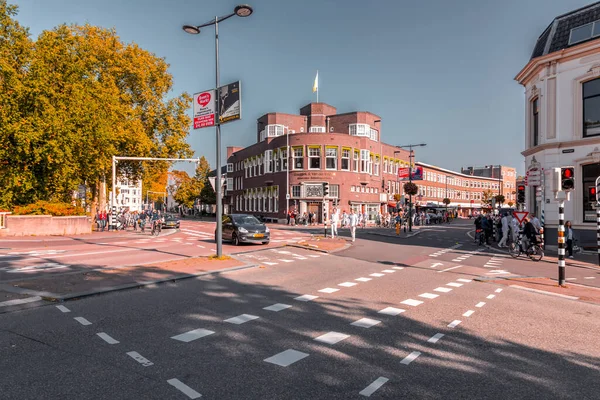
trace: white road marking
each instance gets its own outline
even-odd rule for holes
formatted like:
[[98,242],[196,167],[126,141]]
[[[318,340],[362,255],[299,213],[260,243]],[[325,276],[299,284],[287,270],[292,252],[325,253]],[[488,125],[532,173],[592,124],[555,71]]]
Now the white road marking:
[[294,255],[292,256],[299,260],[305,260],[309,258],[297,255]]
[[241,314],[241,315],[224,320],[224,322],[226,322],[234,324],[242,324],[249,321],[260,318],[258,316],[246,314]]
[[453,290],[450,288],[443,287],[439,287],[433,290],[435,291],[445,293],[447,293]]
[[459,282],[463,282],[466,283],[473,282],[471,281],[473,280],[469,279],[460,278],[456,280]]
[[394,273],[395,271],[396,270],[385,269],[387,270],[383,270],[380,272],[389,273]]
[[293,254],[289,251],[285,251],[280,250],[276,251],[277,253],[282,254],[290,255]]
[[472,310],[469,310],[463,314],[463,316],[468,317],[469,317],[476,311]]
[[502,292],[504,290],[500,288],[498,289],[496,289],[495,292],[498,293]]
[[568,281],[576,280],[578,278],[566,278],[567,282]]
[[201,394],[196,391],[188,386],[177,379],[175,378],[167,380],[167,384],[168,383],[180,391],[191,399],[197,399],[201,397]]
[[278,263],[270,262],[264,262],[262,263],[270,266],[277,265],[278,265]]
[[430,268],[437,268],[435,267],[440,266],[444,264],[442,263],[436,263],[432,264]]
[[408,299],[403,301],[402,300],[401,304],[404,304],[416,307],[417,306],[423,303],[422,301],[412,299]]
[[388,381],[388,378],[383,377],[379,377],[360,392],[358,393],[361,395],[366,396],[364,397],[369,397],[382,386]]
[[35,297],[31,297],[20,299],[16,299],[0,302],[0,307],[16,305],[19,305],[34,302],[43,300],[42,299],[42,297],[38,296],[33,296]]
[[589,279],[594,279],[596,278],[592,276],[590,277],[586,277],[582,278],[584,279],[591,280]]
[[313,300],[318,298],[318,296],[310,295],[306,294],[295,298],[293,299],[296,300],[306,302]]
[[107,334],[103,332],[101,332],[97,333],[97,335],[109,344],[116,344],[121,343]]
[[496,296],[492,294],[489,295],[485,298],[490,299],[492,299]]
[[401,270],[405,268],[403,267],[392,267],[392,269],[399,270]]
[[293,349],[289,349],[284,351],[266,359],[264,361],[280,366],[286,367],[308,356],[309,354],[298,351]]
[[452,267],[442,270],[437,271],[438,273],[445,272],[459,268],[464,267],[461,265],[453,267]]
[[454,282],[450,282],[445,285],[455,287],[459,287],[463,286],[463,284]]
[[374,274],[370,274],[369,276],[378,277],[385,276],[385,274],[377,273],[372,273]]
[[66,313],[71,312],[71,310],[64,306],[60,305],[59,305],[55,307],[61,311],[61,312]]
[[205,248],[205,246],[199,245],[196,246],[199,248]]
[[90,325],[93,324],[86,319],[82,317],[74,317],[74,319],[84,326]]
[[438,333],[436,334],[427,340],[427,342],[432,343],[436,343],[445,335],[441,333]]
[[215,333],[216,332],[205,329],[199,328],[201,329],[196,329],[171,337],[171,339],[172,339],[187,343]]
[[369,328],[380,323],[381,321],[368,318],[362,318],[358,320],[351,323],[351,325],[357,326],[360,327]]
[[402,360],[401,363],[402,364],[408,365],[418,357],[421,355],[421,352],[415,351],[411,353]]
[[346,334],[331,331],[316,338],[313,340],[329,344],[335,344],[351,336]]
[[320,291],[318,292],[327,293],[333,293],[339,291],[339,289],[333,288],[325,288],[317,291]]
[[141,364],[145,367],[151,366],[154,365],[154,364],[137,352],[133,351],[125,353]]
[[358,283],[348,282],[344,282],[337,285],[339,286],[346,287],[350,287],[358,285],[356,284]]
[[505,274],[509,274],[511,273],[505,270],[492,270],[489,272],[485,274],[488,275],[496,275]]
[[365,282],[372,280],[372,278],[368,278],[363,277],[355,279],[356,281]]
[[421,297],[429,299],[434,299],[438,297],[439,297],[439,295],[430,293],[423,293],[418,296]]
[[271,311],[278,312],[285,309],[290,308],[293,306],[281,303],[277,303],[267,307],[262,308],[265,310]]
[[407,310],[391,307],[387,307],[379,311],[378,312],[378,313],[383,314],[390,315],[394,316],[404,312]]
[[477,305],[476,303],[476,307],[480,308],[482,307],[487,303],[483,302],[479,302]]
[[320,257],[320,255],[308,255],[309,257],[316,258]]
[[459,325],[462,322],[459,320],[455,320],[453,321],[449,324],[448,325],[449,328],[453,328]]
[[290,263],[294,261],[295,260],[282,259],[280,259],[278,260],[286,263]]

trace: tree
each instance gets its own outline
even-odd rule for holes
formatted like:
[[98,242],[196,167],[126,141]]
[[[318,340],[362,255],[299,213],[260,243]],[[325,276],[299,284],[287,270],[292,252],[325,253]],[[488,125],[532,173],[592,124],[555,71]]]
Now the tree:
[[404,184],[404,192],[408,194],[413,196],[417,194],[418,192],[418,187],[415,183],[411,182],[408,182]]
[[494,192],[493,194],[492,190],[486,190],[482,192],[482,204],[487,205],[485,206],[491,207],[492,199],[494,196]]
[[511,207],[515,204],[511,201],[508,201],[507,204],[510,208]]
[[494,198],[497,204],[504,204],[505,200],[506,200],[504,195],[500,194],[499,194],[494,197]]
[[186,207],[190,208],[194,205],[194,200],[198,195],[192,191],[192,178],[184,171],[179,171],[175,170],[171,172],[171,175],[173,183],[167,187],[167,191],[172,195],[174,199],[177,203]]
[[203,157],[201,157],[200,162],[196,170],[196,174],[194,178],[197,183],[198,190],[199,194],[199,199],[201,203],[206,204],[216,204],[216,194],[210,183],[208,178],[211,173],[210,165],[207,160]]
[[451,202],[452,201],[448,198],[444,198],[442,201],[446,206],[450,204]]

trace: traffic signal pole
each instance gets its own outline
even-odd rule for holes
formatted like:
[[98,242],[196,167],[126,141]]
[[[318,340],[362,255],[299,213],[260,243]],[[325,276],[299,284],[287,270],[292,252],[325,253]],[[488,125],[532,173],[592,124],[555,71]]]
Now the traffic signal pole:
[[600,206],[599,195],[598,190],[600,182],[600,176],[598,177],[597,177],[595,182],[596,194],[596,206],[597,228],[597,244],[598,262],[599,267],[600,265]]
[[560,199],[559,204],[559,212],[558,235],[558,257],[559,279],[559,285],[561,286],[565,285],[565,238],[564,215],[564,199]]

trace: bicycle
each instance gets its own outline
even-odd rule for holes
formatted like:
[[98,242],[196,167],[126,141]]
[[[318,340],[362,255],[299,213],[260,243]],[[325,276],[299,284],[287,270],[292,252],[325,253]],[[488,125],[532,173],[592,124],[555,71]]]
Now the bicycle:
[[152,225],[151,235],[155,236],[159,236],[162,228],[162,224],[160,220],[157,220],[153,221],[153,227]]
[[525,254],[533,261],[539,261],[543,258],[544,254],[543,250],[539,244],[541,241],[539,235],[536,235],[535,239],[535,243],[530,243],[526,250],[523,250],[522,245],[522,235],[520,232],[517,239],[517,242],[512,242],[509,246],[508,253],[514,258],[518,258],[521,254]]

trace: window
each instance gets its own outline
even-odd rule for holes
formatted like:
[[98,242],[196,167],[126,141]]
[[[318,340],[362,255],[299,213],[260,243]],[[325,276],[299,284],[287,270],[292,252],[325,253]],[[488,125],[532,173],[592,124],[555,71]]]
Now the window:
[[330,169],[335,170],[337,169],[337,154],[338,150],[337,147],[326,147],[326,169]]
[[293,169],[296,170],[303,169],[303,147],[293,147]]
[[227,172],[229,173],[233,172],[233,165],[232,163],[228,163],[227,166]]
[[341,168],[341,170],[344,170],[349,171],[350,169],[350,149],[342,149]]
[[369,169],[370,151],[368,150],[361,150],[360,153],[360,157],[361,165],[360,172],[365,173],[369,173]]
[[532,135],[533,141],[532,139],[533,146],[537,146],[539,143],[539,98],[537,98],[532,101]]
[[275,149],[273,153],[274,167],[274,172],[279,172],[280,168],[281,161],[279,157],[279,150]]
[[373,174],[377,176],[379,175],[380,157],[378,156],[375,157],[375,162],[374,167]]
[[265,153],[264,158],[264,162],[265,170],[264,168],[265,173],[271,173],[272,171],[273,166],[272,163],[272,150],[266,150]]
[[595,181],[598,176],[600,176],[600,164],[592,164],[588,165],[582,165],[582,180],[583,194],[582,198],[583,206],[583,222],[596,222],[596,210],[593,209],[592,206],[595,202],[595,198],[589,198],[589,189],[595,186]]
[[293,185],[292,188],[292,197],[295,198],[300,198],[301,196],[301,186],[299,185]]
[[370,129],[370,139],[374,141],[377,141],[378,139],[378,131],[375,129]]
[[322,133],[326,132],[326,128],[323,126],[311,126],[309,130],[309,132],[314,133]]
[[355,192],[355,186],[351,186],[350,192],[351,190],[351,192]]
[[359,151],[357,150],[355,150],[353,156],[353,170],[354,172],[358,172],[359,156]]
[[284,126],[282,125],[267,125],[266,128],[268,135],[268,137],[275,137],[282,136],[284,133]]
[[280,149],[280,153],[282,165],[281,171],[287,171],[288,167],[288,150],[286,149],[282,149],[281,151]]
[[330,185],[329,188],[329,197],[332,198],[339,198],[339,185]]
[[226,183],[226,191],[232,191],[234,190],[233,183],[233,178],[227,178]]
[[320,150],[322,150],[318,147],[309,147],[309,169],[320,169]]
[[586,137],[600,135],[600,79],[596,79],[583,83],[583,136]]
[[383,167],[383,171],[384,173],[388,173],[388,159],[384,158]]
[[369,125],[367,124],[350,124],[349,127],[349,134],[353,136],[358,136],[371,137],[371,129]]
[[600,35],[600,21],[596,21],[591,23],[571,29],[569,40],[569,45],[584,41],[591,38]]

